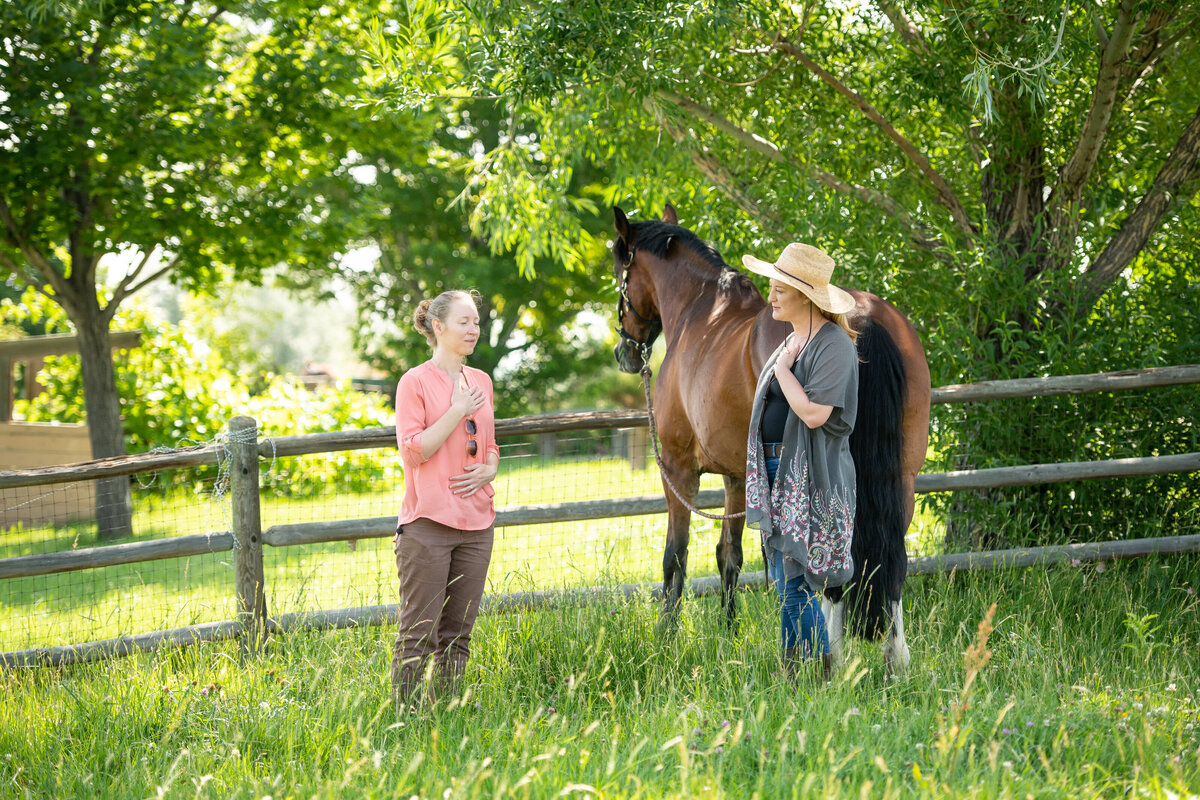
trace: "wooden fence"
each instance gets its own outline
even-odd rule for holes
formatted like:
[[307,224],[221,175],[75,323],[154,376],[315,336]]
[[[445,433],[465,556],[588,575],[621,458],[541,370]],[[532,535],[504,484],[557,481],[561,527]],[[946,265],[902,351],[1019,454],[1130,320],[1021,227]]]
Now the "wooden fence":
[[[239,638],[243,652],[256,650],[266,632],[392,623],[398,618],[395,604],[268,616],[264,596],[262,546],[278,547],[393,536],[395,516],[340,521],[288,524],[261,529],[258,462],[261,456],[280,457],[396,446],[393,427],[258,439],[255,421],[245,416],[231,420],[225,442],[170,451],[0,473],[0,490],[29,486],[45,486],[217,463],[228,457],[233,530],[61,552],[0,559],[0,580],[233,550],[238,619],[82,644],[0,653],[1,666],[57,665],[97,660],[160,647],[176,647],[203,641]],[[947,491],[1200,471],[1200,452],[1178,455],[967,470],[917,476],[917,492]],[[997,381],[934,389],[934,404],[1112,391],[1200,383],[1200,365],[1049,378]],[[1128,558],[1157,553],[1200,552],[1200,535],[1183,536],[917,558],[910,561],[909,574],[1022,566],[1069,560]],[[496,527],[632,516],[666,512],[664,495],[543,504],[498,509]],[[646,427],[648,422],[644,411],[566,412],[496,421],[497,438],[587,430]],[[484,609],[499,610],[611,593],[655,592],[654,584],[521,593],[484,597]],[[724,490],[705,490],[696,498],[701,508],[723,507]],[[692,579],[693,592],[703,594],[719,590],[718,577]],[[763,583],[762,572],[742,574],[742,585]]]
[[[14,393],[13,368],[16,363],[25,362],[27,366],[26,374],[25,397],[29,400],[42,390],[34,378],[44,358],[50,356],[78,354],[77,336],[70,334],[55,334],[0,341],[0,422],[10,421]],[[141,331],[117,331],[109,334],[111,349],[132,349],[140,346]]]

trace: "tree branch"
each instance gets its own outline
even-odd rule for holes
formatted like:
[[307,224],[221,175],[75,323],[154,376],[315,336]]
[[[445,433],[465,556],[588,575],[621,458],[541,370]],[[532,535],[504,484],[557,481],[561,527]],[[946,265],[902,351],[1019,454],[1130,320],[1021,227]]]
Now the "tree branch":
[[1112,117],[1123,64],[1127,58],[1134,27],[1132,12],[1133,0],[1123,0],[1119,7],[1116,23],[1101,56],[1100,64],[1089,110],[1073,153],[1061,172],[1059,183],[1054,192],[1058,210],[1076,204],[1081,190],[1095,164]]
[[[692,149],[690,154],[694,164],[707,178],[717,186],[744,212],[767,230],[783,230],[786,226],[782,219],[775,213],[763,207],[760,201],[746,194],[743,183],[737,176],[727,169],[702,145],[698,145],[698,149]],[[689,140],[687,134],[678,126],[673,124],[659,113],[648,96],[643,104],[647,110],[656,115],[660,124],[677,143],[682,144]]]
[[818,65],[800,49],[778,35],[770,47],[792,56],[824,82],[846,98],[883,131],[934,186],[938,202],[947,208],[958,227],[967,237],[968,241],[973,241],[977,232],[965,208],[950,185],[942,175],[934,169],[928,159],[863,97]]
[[208,27],[227,10],[224,5],[218,4],[204,20],[201,26],[202,29]]
[[178,254],[171,262],[155,272],[146,277],[143,281],[130,287],[127,293],[127,296],[135,294],[150,284],[160,279],[174,270],[179,259]]
[[1084,308],[1101,295],[1116,276],[1121,273],[1144,247],[1174,202],[1187,200],[1196,190],[1196,185],[1200,180],[1200,108],[1198,108],[1156,176],[1150,188],[1101,253],[1088,267],[1085,273]]
[[120,296],[123,300],[130,292],[127,287],[135,280],[145,267],[151,256],[158,250],[156,245],[145,251],[142,258],[136,267],[124,276],[114,292],[114,298]]
[[1165,11],[1158,10],[1150,14],[1139,35],[1139,41],[1134,47],[1130,60],[1133,79],[1121,97],[1117,107],[1123,109],[1132,96],[1143,86],[1167,53],[1193,31],[1195,20],[1185,21],[1174,34],[1160,41],[1158,36],[1172,19]]
[[137,283],[137,278],[147,263],[152,254],[157,250],[157,245],[145,253],[139,265],[123,278],[118,285],[105,309],[105,314],[110,320],[118,307],[129,297],[172,271],[182,255],[178,252],[168,263],[148,276],[143,280]]
[[0,251],[0,263],[7,269],[27,285],[40,289],[39,285],[43,282],[38,280],[38,274],[35,272],[30,272],[25,268],[18,265],[2,251]]
[[[11,212],[10,208],[4,198],[0,196],[0,222],[3,223],[8,240],[22,253],[29,265],[44,282],[50,284],[58,299],[68,311],[72,311],[77,299],[76,294],[66,279],[35,246],[25,239]],[[31,285],[39,285],[40,281],[32,280]]]
[[839,192],[853,196],[882,210],[895,219],[908,231],[909,237],[914,243],[936,254],[943,252],[943,245],[932,236],[891,197],[877,190],[843,181],[834,174],[813,165],[802,164],[786,156],[777,145],[736,125],[709,107],[689,98],[675,94],[667,90],[657,90],[655,96],[722,131],[750,149],[778,163],[784,164],[798,171],[806,173],[817,183]]
[[[71,274],[68,282],[77,286],[81,301],[86,302],[87,295],[93,292],[97,282],[96,273],[97,259],[95,253],[94,201],[92,194],[91,167],[91,145],[81,147],[79,160],[69,172],[69,180],[60,190],[61,199],[74,213],[74,219],[70,220],[67,232],[68,248],[71,261]],[[87,138],[87,125],[76,101],[68,105],[67,116],[68,125],[76,142],[81,142]],[[83,57],[80,48],[76,44],[76,61],[82,61]]]
[[920,30],[900,6],[900,4],[891,0],[876,0],[876,4],[887,17],[902,40],[910,49],[922,55],[929,55],[929,49]]

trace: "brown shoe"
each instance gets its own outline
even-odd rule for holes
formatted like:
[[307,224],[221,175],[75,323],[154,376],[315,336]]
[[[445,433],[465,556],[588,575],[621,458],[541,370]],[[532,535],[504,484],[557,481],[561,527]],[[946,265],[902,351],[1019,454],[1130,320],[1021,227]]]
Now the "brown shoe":
[[457,695],[466,666],[467,656],[462,656],[451,659],[442,659],[435,665],[434,681],[430,691],[438,698],[452,698]]
[[398,711],[403,711],[420,702],[424,690],[422,678],[422,671],[415,665],[406,664],[402,666],[394,664],[392,672],[392,700],[394,708]]

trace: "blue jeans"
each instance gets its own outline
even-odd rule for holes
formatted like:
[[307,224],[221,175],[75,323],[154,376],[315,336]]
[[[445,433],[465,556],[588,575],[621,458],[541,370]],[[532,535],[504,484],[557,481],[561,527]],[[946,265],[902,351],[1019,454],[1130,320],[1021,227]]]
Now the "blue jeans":
[[[819,595],[810,588],[801,574],[787,580],[784,568],[782,551],[770,551],[768,576],[775,586],[781,601],[781,639],[785,651],[800,645],[802,657],[808,658],[818,654],[830,653],[829,641]],[[769,483],[773,484],[779,462],[779,458],[766,458],[766,466]]]

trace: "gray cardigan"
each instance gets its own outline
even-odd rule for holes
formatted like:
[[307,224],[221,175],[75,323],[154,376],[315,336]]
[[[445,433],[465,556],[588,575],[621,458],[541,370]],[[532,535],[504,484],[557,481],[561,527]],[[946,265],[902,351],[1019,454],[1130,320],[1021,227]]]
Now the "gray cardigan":
[[783,344],[769,358],[760,375],[755,394],[748,440],[746,497],[747,524],[762,531],[765,549],[782,551],[787,578],[802,574],[815,590],[839,586],[852,579],[854,568],[851,550],[856,501],[855,470],[848,442],[855,422],[857,410],[858,365],[857,350],[847,334],[835,324],[826,323],[813,336],[791,369],[812,402],[834,407],[829,419],[817,429],[809,429],[794,412],[789,412],[784,431],[783,452],[773,486],[768,486],[760,428],[765,395]]

